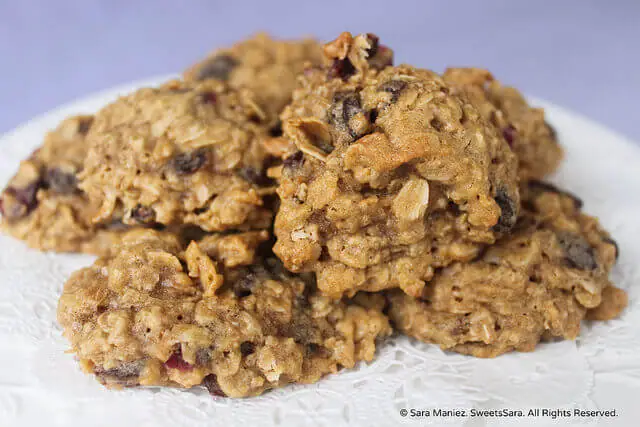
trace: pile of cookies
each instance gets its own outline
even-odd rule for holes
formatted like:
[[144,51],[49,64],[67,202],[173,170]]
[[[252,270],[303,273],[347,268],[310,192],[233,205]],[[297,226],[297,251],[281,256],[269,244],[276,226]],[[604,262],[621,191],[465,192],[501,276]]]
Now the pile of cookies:
[[214,395],[234,397],[252,396],[289,383],[313,383],[323,376],[375,358],[376,346],[394,330],[448,350],[480,357],[492,357],[511,351],[532,351],[541,340],[577,338],[582,319],[607,320],[617,316],[627,304],[626,293],[612,285],[607,277],[619,253],[615,242],[593,217],[582,214],[580,199],[540,179],[557,169],[563,153],[541,109],[531,108],[517,90],[501,85],[485,69],[451,68],[441,74],[407,65],[393,66],[393,52],[373,34],[343,35],[323,46],[312,40],[283,42],[262,34],[215,53],[187,70],[182,78],[124,96],[91,116],[70,117],[47,135],[43,145],[23,163],[0,197],[3,230],[40,250],[97,254],[99,260],[69,277],[59,302],[58,319],[82,368],[108,387],[148,386],[205,387]]

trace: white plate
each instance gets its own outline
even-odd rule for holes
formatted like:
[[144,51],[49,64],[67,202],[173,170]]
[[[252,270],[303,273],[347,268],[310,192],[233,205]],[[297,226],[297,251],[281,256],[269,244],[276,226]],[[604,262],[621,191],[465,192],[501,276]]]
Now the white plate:
[[[453,409],[489,408],[616,409],[618,417],[607,421],[624,425],[640,419],[637,396],[640,391],[640,311],[639,307],[640,251],[640,149],[609,130],[546,102],[538,102],[546,111],[568,153],[565,162],[554,181],[584,198],[586,212],[597,215],[618,241],[622,254],[612,277],[618,285],[630,291],[630,306],[619,320],[585,326],[580,341],[541,345],[533,354],[512,353],[489,361],[441,352],[438,348],[397,337],[382,347],[374,363],[332,376],[313,385],[285,387],[258,398],[240,400],[214,399],[204,392],[150,389],[131,389],[119,392],[106,390],[79,370],[71,355],[63,353],[68,348],[55,321],[57,298],[64,281],[72,271],[92,261],[88,256],[45,254],[27,249],[22,243],[5,236],[0,236],[0,426],[63,426],[174,427],[202,425],[246,425],[337,426],[356,425],[449,425],[550,424],[551,417],[507,418],[436,417],[424,418],[401,417],[401,409]],[[40,144],[45,132],[71,113],[92,112],[134,87],[158,83],[164,79],[155,79],[104,92],[56,110],[26,124],[0,139],[0,183],[5,183],[17,168],[18,162]],[[583,425],[597,423],[597,419],[570,417],[561,421]]]

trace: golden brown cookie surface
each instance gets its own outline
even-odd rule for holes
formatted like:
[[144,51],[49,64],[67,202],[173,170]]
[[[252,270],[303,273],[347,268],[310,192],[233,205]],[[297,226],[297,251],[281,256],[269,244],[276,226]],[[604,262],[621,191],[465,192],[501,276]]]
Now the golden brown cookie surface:
[[317,273],[319,290],[333,297],[352,294],[359,290],[374,291],[395,287],[417,296],[436,268],[458,260],[468,260],[476,256],[482,245],[490,243],[514,224],[519,208],[515,157],[498,131],[466,100],[451,94],[449,86],[436,73],[407,66],[390,67],[390,50],[379,45],[376,37],[369,34],[355,37],[345,33],[324,48],[330,64],[327,68],[309,70],[282,116],[284,134],[300,151],[286,158],[280,174],[279,195],[282,201],[274,226],[278,240],[274,250],[291,271],[313,271]]
[[234,397],[252,396],[289,383],[311,383],[344,367],[353,367],[357,361],[373,359],[376,339],[390,334],[387,318],[378,310],[349,303],[333,301],[316,293],[312,282],[285,272],[275,258],[262,258],[256,252],[258,245],[268,237],[267,232],[254,232],[223,236],[211,236],[198,243],[191,243],[184,252],[174,236],[141,229],[126,235],[117,255],[99,259],[93,266],[76,272],[66,284],[58,306],[58,319],[84,370],[95,375],[105,386],[163,385],[189,388],[198,385],[205,385],[212,394]]
[[594,218],[581,213],[579,199],[547,184],[532,181],[523,198],[524,212],[513,232],[488,248],[481,258],[470,263],[458,263],[441,270],[425,289],[419,300],[397,292],[389,293],[390,306],[389,315],[398,330],[420,340],[437,344],[445,349],[481,357],[493,357],[509,351],[532,351],[540,340],[550,338],[575,339],[579,333],[581,320],[587,316],[599,320],[606,320],[617,316],[626,305],[626,293],[609,283],[608,274],[616,259],[618,248]]
[[313,39],[305,39],[297,41],[277,40],[262,32],[252,37],[238,43],[227,49],[221,49],[214,52],[205,59],[189,68],[184,75],[185,80],[198,81],[209,79],[215,79],[227,82],[232,88],[247,88],[256,94],[256,101],[266,113],[271,123],[276,121],[280,112],[291,99],[291,94],[295,87],[298,74],[302,72],[306,65],[320,65],[322,58],[320,44]]
[[39,148],[26,160],[22,162],[17,173],[10,181],[0,197],[0,210],[3,216],[2,227],[5,232],[24,241],[31,247],[45,251],[103,253],[108,249],[112,242],[117,240],[120,233],[117,227],[96,227],[92,225],[91,220],[94,213],[84,193],[78,188],[77,175],[83,166],[87,151],[85,137],[93,121],[93,116],[73,116],[60,123],[58,127],[46,135],[43,145]]
[[260,142],[267,130],[256,122],[259,112],[250,93],[232,89],[220,82],[185,83],[174,81],[157,88],[145,88],[121,98],[98,112],[87,138],[89,149],[84,169],[80,177],[80,186],[92,201],[101,207],[93,220],[99,224],[117,220],[129,225],[161,224],[168,226],[194,225],[209,231],[268,228],[273,214],[263,199],[273,193],[273,183],[263,175],[268,158]]
[[456,90],[462,91],[477,108],[485,118],[495,124],[501,131],[503,135],[518,158],[519,164],[519,175],[522,180],[535,179],[541,179],[556,170],[563,156],[563,151],[557,140],[556,132],[545,120],[545,115],[543,109],[531,107],[517,89],[503,85],[493,77],[491,73],[486,70],[475,68],[448,68],[442,77]]

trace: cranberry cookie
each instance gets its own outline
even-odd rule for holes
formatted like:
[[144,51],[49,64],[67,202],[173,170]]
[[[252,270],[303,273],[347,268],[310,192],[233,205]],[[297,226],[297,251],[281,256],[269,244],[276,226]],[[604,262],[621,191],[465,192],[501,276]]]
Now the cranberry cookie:
[[198,81],[209,79],[215,79],[227,82],[232,88],[247,88],[256,94],[256,101],[265,112],[269,122],[273,124],[277,121],[279,113],[291,99],[291,95],[296,85],[297,76],[307,66],[320,64],[322,60],[321,46],[317,41],[310,39],[295,41],[275,40],[265,33],[260,33],[252,37],[236,44],[230,48],[215,51],[202,61],[189,68],[184,74],[185,80]]
[[519,174],[522,180],[535,179],[540,179],[556,170],[563,156],[563,151],[557,140],[555,131],[545,120],[545,115],[543,110],[539,108],[532,108],[517,89],[503,85],[493,77],[491,73],[486,70],[474,68],[450,68],[445,71],[443,77],[456,91],[460,91],[465,94],[483,116],[501,130],[502,134],[518,158],[519,162]]
[[84,169],[80,175],[80,186],[99,209],[93,221],[100,224],[119,220],[128,225],[160,224],[166,226],[194,225],[208,231],[237,230],[269,228],[273,214],[265,202],[276,191],[264,172],[270,158],[262,147],[261,140],[267,132],[266,128],[258,124],[260,112],[249,92],[231,89],[222,82],[209,81],[191,84],[174,81],[157,88],[145,88],[121,98],[98,112],[87,138],[89,148]]
[[512,233],[487,249],[479,259],[469,263],[457,263],[441,270],[430,283],[418,300],[395,290],[389,294],[389,314],[397,330],[423,341],[438,344],[444,349],[480,357],[493,357],[511,351],[532,351],[540,340],[555,338],[574,339],[579,335],[581,319],[607,320],[616,317],[627,304],[626,293],[610,284],[608,274],[617,256],[617,245],[599,225],[597,220],[581,213],[579,199],[550,185],[533,181],[523,196],[523,213]]
[[396,287],[417,297],[436,269],[455,261],[466,261],[476,257],[484,244],[490,244],[514,225],[519,209],[517,161],[500,132],[464,97],[458,97],[442,78],[433,72],[404,65],[392,67],[390,49],[379,47],[377,38],[370,34],[355,37],[345,33],[324,48],[330,66],[306,71],[292,102],[282,114],[284,134],[300,151],[287,157],[278,173],[281,204],[275,223],[276,244],[274,251],[289,270],[296,272],[316,271],[320,292],[335,298],[361,290],[374,291]]
[[87,152],[85,137],[93,121],[93,116],[74,116],[63,121],[57,128],[46,135],[43,145],[26,160],[21,162],[19,170],[9,183],[0,196],[0,212],[3,216],[2,229],[9,234],[24,241],[31,247],[45,251],[105,253],[120,234],[119,227],[111,224],[95,228],[90,221],[94,213],[85,194],[77,187],[77,174],[82,168]]
[[311,383],[344,367],[351,368],[360,360],[372,361],[377,340],[391,333],[387,318],[378,310],[346,302],[337,302],[316,293],[311,279],[287,274],[275,258],[265,258],[256,253],[258,244],[269,236],[265,231],[210,237],[198,243],[192,242],[184,252],[174,236],[144,229],[126,236],[117,255],[99,259],[93,266],[76,272],[66,284],[58,306],[58,319],[84,371],[95,375],[105,386],[118,388],[140,385],[188,387],[203,385],[214,395],[234,397],[252,396],[289,383]]

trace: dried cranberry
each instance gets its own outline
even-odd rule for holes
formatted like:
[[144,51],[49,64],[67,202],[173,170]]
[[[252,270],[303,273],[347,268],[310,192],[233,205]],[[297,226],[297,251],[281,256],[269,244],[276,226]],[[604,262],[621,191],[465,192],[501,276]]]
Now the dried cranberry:
[[513,144],[517,137],[517,131],[514,126],[510,125],[507,125],[502,131],[503,136],[509,145],[509,146],[513,146]]
[[215,92],[211,92],[207,91],[208,92],[203,92],[199,94],[198,95],[198,99],[201,103],[206,104],[212,104],[212,105],[217,103],[217,95]]
[[406,88],[407,84],[406,82],[398,80],[391,80],[386,82],[379,86],[378,90],[386,92],[391,94],[391,102],[394,103],[398,100],[400,96],[402,91]]
[[584,237],[570,232],[560,231],[556,233],[559,243],[563,250],[567,263],[570,267],[585,270],[593,270],[597,268],[597,263],[593,247],[588,243]]
[[57,193],[64,194],[72,194],[78,191],[76,175],[72,173],[65,172],[58,168],[52,168],[46,170],[43,177],[44,185]]
[[342,59],[334,59],[334,60],[328,72],[328,78],[340,78],[345,81],[349,79],[356,71],[356,69],[348,58]]
[[180,175],[185,175],[195,173],[199,169],[204,166],[208,159],[207,150],[203,148],[189,152],[181,153],[172,159],[170,163],[175,172]]
[[304,162],[304,156],[302,151],[297,151],[286,158],[284,159],[283,164],[284,168],[291,169],[297,169],[301,167]]
[[184,372],[192,370],[194,367],[183,359],[181,350],[179,349],[174,352],[164,364],[167,368],[174,369]]
[[214,396],[222,397],[226,397],[226,394],[222,390],[217,380],[217,376],[214,374],[209,374],[202,380],[202,385],[206,387],[209,393]]
[[144,224],[149,224],[154,222],[156,217],[155,211],[150,207],[139,204],[131,210],[131,217],[139,223]]
[[247,356],[254,353],[255,351],[255,344],[251,342],[247,341],[240,343],[240,351],[243,356]]
[[224,81],[228,80],[230,73],[239,63],[234,57],[226,54],[221,54],[207,60],[202,64],[197,72],[196,77],[197,80],[203,80],[213,78]]
[[495,201],[501,209],[501,213],[497,224],[493,227],[495,232],[503,233],[508,231],[515,225],[517,218],[517,205],[504,189],[500,189],[495,197]]

